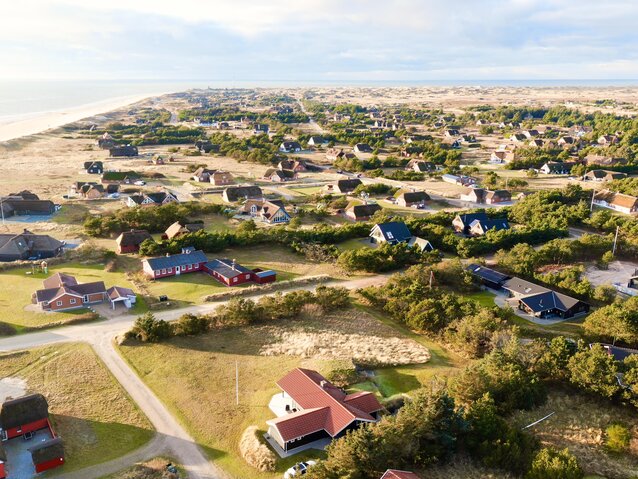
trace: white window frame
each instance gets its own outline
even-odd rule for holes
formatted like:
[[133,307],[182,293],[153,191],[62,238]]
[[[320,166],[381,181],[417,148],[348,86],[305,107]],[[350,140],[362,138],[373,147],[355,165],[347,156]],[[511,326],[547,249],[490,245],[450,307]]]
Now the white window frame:
[[56,306],[62,306],[63,304],[63,302],[61,301],[56,301]]
[[84,295],[83,300],[84,303],[88,303],[89,301],[89,295]]
[[76,304],[76,300],[75,298],[71,298],[70,300],[70,304],[72,304],[72,305]]

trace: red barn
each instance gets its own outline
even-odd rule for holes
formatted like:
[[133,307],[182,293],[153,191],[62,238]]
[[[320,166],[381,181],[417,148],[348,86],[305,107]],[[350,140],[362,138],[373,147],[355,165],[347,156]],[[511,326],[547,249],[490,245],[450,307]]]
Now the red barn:
[[271,270],[266,271],[258,270],[251,270],[237,263],[233,260],[227,259],[216,259],[207,263],[203,266],[203,270],[219,281],[228,286],[236,286],[250,282],[261,284],[276,281],[276,273]]

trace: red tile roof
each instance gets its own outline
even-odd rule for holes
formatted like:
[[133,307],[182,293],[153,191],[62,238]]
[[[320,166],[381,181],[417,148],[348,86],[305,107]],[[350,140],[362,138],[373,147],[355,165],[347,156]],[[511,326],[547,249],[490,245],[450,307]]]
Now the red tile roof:
[[[339,388],[333,385],[317,372],[312,370],[297,368],[276,383],[292,398],[303,411],[285,416],[268,422],[277,428],[281,435],[291,438],[300,437],[324,428],[327,433],[334,437],[356,420],[374,422],[375,418],[370,414],[383,409],[373,393],[365,392],[348,395]],[[323,420],[323,427],[318,429],[316,424],[321,416]],[[308,415],[308,422],[303,418]]]
[[414,472],[396,470],[388,469],[380,479],[420,479]]
[[269,425],[275,426],[284,441],[289,441],[324,429],[329,411],[327,406],[322,408],[316,408],[308,409],[289,414],[285,416],[268,421]]

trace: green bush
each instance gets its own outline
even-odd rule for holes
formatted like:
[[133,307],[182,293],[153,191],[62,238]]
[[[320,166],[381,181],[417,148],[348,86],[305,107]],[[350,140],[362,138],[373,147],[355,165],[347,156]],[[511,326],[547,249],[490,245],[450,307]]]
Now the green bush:
[[566,449],[559,451],[548,448],[543,448],[538,453],[533,461],[530,469],[525,476],[525,479],[580,479],[584,477],[584,473],[578,464],[576,458]]
[[612,424],[606,430],[605,445],[608,450],[615,453],[621,453],[626,451],[629,449],[631,438],[631,433],[627,427],[621,424]]

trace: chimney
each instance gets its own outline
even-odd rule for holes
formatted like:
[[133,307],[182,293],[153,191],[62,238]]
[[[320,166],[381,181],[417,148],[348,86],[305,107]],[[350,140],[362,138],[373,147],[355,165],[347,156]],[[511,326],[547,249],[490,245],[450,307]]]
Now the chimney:
[[166,257],[170,257],[170,253],[166,253]]
[[233,258],[231,268],[234,270],[236,270],[236,260],[234,259]]
[[327,381],[326,380],[322,380],[321,382],[320,380],[320,386],[322,389],[326,389],[325,388],[327,384]]

